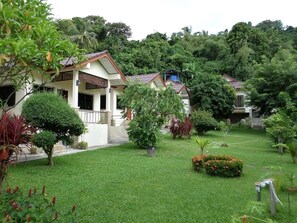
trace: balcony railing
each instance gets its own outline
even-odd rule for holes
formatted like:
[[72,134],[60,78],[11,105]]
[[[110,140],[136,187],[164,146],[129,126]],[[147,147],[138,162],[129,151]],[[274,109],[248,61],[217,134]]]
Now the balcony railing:
[[79,115],[81,119],[84,123],[90,123],[103,124],[107,124],[107,112],[101,111],[85,110],[81,110],[80,108],[79,113]]

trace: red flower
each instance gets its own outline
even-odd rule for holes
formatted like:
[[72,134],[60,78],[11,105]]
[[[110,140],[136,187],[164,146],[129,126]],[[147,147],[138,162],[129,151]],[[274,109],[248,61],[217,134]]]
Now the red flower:
[[73,213],[76,209],[76,205],[73,205],[72,210]]
[[31,220],[30,215],[27,216],[27,221],[30,222]]
[[45,184],[42,189],[42,193],[44,196],[45,192]]
[[52,203],[55,204],[56,203],[56,199],[55,195],[52,199]]
[[29,192],[28,197],[31,197],[32,193],[32,189],[30,188]]

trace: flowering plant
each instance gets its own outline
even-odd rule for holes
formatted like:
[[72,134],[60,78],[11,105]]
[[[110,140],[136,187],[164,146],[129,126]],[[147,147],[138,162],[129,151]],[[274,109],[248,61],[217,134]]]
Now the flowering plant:
[[76,216],[76,207],[74,204],[71,210],[67,213],[63,214],[56,209],[56,198],[55,196],[50,199],[47,196],[45,192],[45,187],[43,187],[42,192],[38,193],[35,188],[33,189],[29,189],[28,194],[22,193],[18,186],[13,189],[9,187],[6,191],[2,191],[0,194],[0,222],[41,222],[45,223],[58,221],[63,222],[79,222],[75,220]]
[[242,173],[243,165],[243,161],[231,156],[223,155],[201,155],[192,158],[192,163],[195,170],[199,172],[202,168],[205,168],[207,174],[214,176],[231,177],[237,177],[241,175]]

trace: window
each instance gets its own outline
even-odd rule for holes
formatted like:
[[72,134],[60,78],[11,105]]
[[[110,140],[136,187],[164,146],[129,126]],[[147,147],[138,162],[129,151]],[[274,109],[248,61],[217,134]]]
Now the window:
[[123,108],[120,103],[120,97],[118,94],[116,97],[116,109],[123,109]]
[[106,108],[106,95],[101,95],[100,98],[100,110],[105,110]]
[[80,108],[81,109],[89,110],[93,110],[93,95],[89,95],[80,93],[78,95],[78,105]]
[[9,86],[4,86],[0,87],[0,96],[1,102],[2,100],[4,104],[7,100],[7,105],[9,106],[13,106],[15,105],[16,95],[14,87],[11,85]]
[[237,95],[235,101],[235,105],[234,103],[235,107],[244,107],[244,95]]
[[58,94],[62,96],[67,102],[68,100],[68,91],[60,89],[58,89]]

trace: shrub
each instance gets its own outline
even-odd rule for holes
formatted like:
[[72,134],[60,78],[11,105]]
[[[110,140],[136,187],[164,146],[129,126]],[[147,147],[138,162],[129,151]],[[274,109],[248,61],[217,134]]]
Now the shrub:
[[76,208],[75,204],[69,212],[64,214],[58,211],[56,207],[56,197],[49,199],[45,193],[45,187],[43,187],[42,192],[37,192],[35,188],[33,189],[29,189],[29,192],[25,194],[17,187],[15,189],[9,188],[1,193],[0,194],[0,222],[45,222],[43,223],[51,222],[78,222],[76,219]]
[[192,112],[191,117],[191,121],[195,130],[197,131],[198,135],[202,135],[206,133],[207,131],[214,130],[218,125],[217,121],[213,118],[211,113],[207,111],[199,110],[195,110],[197,111]]
[[199,155],[201,156],[196,156],[192,158],[192,162],[194,170],[198,172],[203,168],[205,168],[207,174],[214,176],[229,177],[237,177],[241,175],[243,167],[243,162],[237,158],[225,155]]
[[200,155],[198,156],[194,156],[192,159],[192,164],[195,171],[200,172],[200,171],[204,166],[204,161],[203,161],[206,156],[207,155]]
[[73,135],[77,136],[82,134],[84,130],[84,124],[79,117],[78,113],[72,108],[68,104],[62,97],[52,93],[36,93],[29,97],[24,103],[22,109],[22,114],[25,118],[27,122],[40,129],[52,131],[56,134],[58,140],[62,140],[68,138]]
[[30,140],[32,135],[35,131],[31,126],[26,123],[24,117],[15,115],[11,115],[10,113],[4,113],[0,120],[0,145],[12,145],[17,146],[21,144],[28,144]]
[[294,136],[294,131],[293,124],[289,117],[286,115],[282,113],[277,113],[270,116],[264,120],[264,123],[266,127],[266,132],[268,136],[272,139],[274,143],[286,143],[290,141],[291,141]]
[[82,141],[80,143],[79,141],[76,145],[77,150],[78,149],[85,150],[88,148],[88,142]]
[[45,137],[42,142],[43,146],[41,146],[45,151],[48,156],[48,165],[53,165],[52,156],[52,151],[53,147],[51,147],[53,136],[50,136],[49,132],[53,133],[56,140],[54,144],[60,140],[68,146],[72,141],[71,137],[81,135],[84,131],[85,127],[77,112],[72,108],[68,104],[62,97],[52,93],[35,93],[25,101],[22,108],[22,113],[28,123],[42,131],[50,131],[42,136]]
[[170,126],[170,131],[173,136],[173,140],[174,139],[177,137],[181,138],[182,136],[186,136],[190,137],[190,135],[192,128],[192,124],[189,117],[186,117],[184,121],[185,122],[180,121],[179,119],[173,118],[172,118]]
[[12,158],[13,154],[17,155],[19,151],[19,147],[17,147],[21,144],[28,144],[30,140],[32,135],[36,130],[26,123],[24,118],[22,116],[12,115],[8,113],[4,113],[0,120],[0,152],[1,156],[0,161],[0,188],[7,173],[8,166]]
[[57,141],[56,137],[54,133],[50,131],[43,131],[33,136],[33,143],[38,147],[40,147],[44,150],[48,157],[48,163],[51,167],[53,165],[52,161],[53,149],[54,145]]

